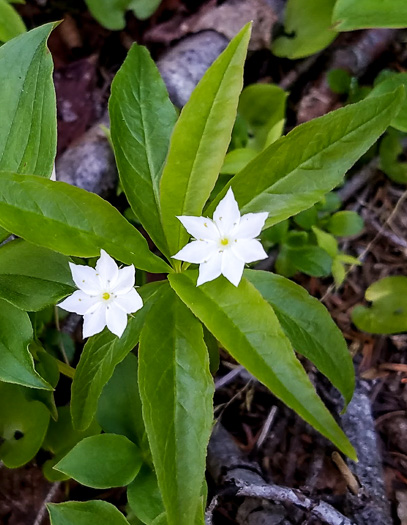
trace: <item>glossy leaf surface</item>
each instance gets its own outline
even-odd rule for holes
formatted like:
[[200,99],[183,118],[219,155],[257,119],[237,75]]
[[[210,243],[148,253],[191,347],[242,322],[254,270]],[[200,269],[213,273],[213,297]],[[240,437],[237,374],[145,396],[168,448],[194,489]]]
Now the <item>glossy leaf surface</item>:
[[56,104],[54,87],[52,78],[53,64],[52,58],[46,44],[49,35],[55,24],[46,24],[26,33],[16,37],[0,47],[0,97],[1,117],[0,140],[0,170],[50,177],[52,172],[56,151]]
[[213,381],[209,371],[209,360],[206,346],[204,342],[202,325],[169,287],[152,308],[147,318],[141,335],[139,351],[139,383],[143,409],[143,414],[159,485],[166,511],[169,525],[189,525],[194,522],[199,507],[201,490],[204,477],[206,451],[211,429],[213,416],[212,409]]
[[333,14],[333,23],[338,31],[346,31],[376,27],[381,28],[387,27],[394,28],[400,28],[407,27],[407,5],[405,0],[356,0],[337,0]]
[[72,293],[75,289],[68,263],[69,259],[65,256],[44,248],[39,247],[22,240],[13,240],[0,248],[0,297],[23,310],[30,311],[38,311],[49,305],[54,304],[67,295]]
[[161,180],[161,204],[163,224],[168,240],[170,255],[174,255],[188,241],[189,235],[176,217],[184,215],[199,215],[213,188],[220,172],[229,143],[236,116],[238,101],[243,82],[243,69],[250,33],[250,25],[246,25],[230,43],[224,52],[219,56],[201,79],[181,113],[172,135],[168,157]]
[[138,268],[158,273],[169,271],[166,263],[150,252],[146,240],[115,208],[106,201],[94,194],[62,182],[49,181],[39,177],[5,173],[0,173],[0,225],[9,231],[37,245],[57,251],[64,254],[85,257],[99,256],[101,247],[111,256],[127,264],[133,264]]
[[108,502],[98,500],[96,501],[78,502],[74,501],[57,504],[48,503],[47,508],[50,515],[51,525],[129,525],[129,523],[118,509]]
[[372,145],[388,126],[397,112],[404,98],[404,88],[400,88],[394,93],[361,101],[299,126],[267,148],[235,176],[209,207],[206,213],[210,217],[221,198],[226,194],[227,189],[231,185],[241,213],[269,211],[269,217],[266,223],[266,228],[314,205],[328,192],[340,183],[345,173],[368,148]]
[[192,311],[206,326],[234,358],[263,383],[278,397],[350,457],[355,458],[354,449],[316,393],[305,372],[294,353],[289,340],[285,334],[272,308],[261,295],[244,277],[237,288],[231,285],[224,277],[196,288],[197,273],[193,270],[180,274],[173,274],[169,276],[171,286]]
[[157,69],[146,48],[134,44],[130,50],[124,63],[113,81],[109,107],[111,126],[111,135],[122,186],[134,211],[156,245],[168,256],[168,250],[161,222],[159,186],[163,165],[167,155],[171,133],[177,118],[176,111],[169,99],[166,87]]
[[119,338],[106,329],[101,333],[89,339],[85,346],[78,364],[72,386],[72,403],[71,408],[74,427],[79,430],[85,430],[92,421],[97,409],[98,400],[103,388],[112,376],[115,368],[138,343],[141,330],[148,312],[155,300],[155,293],[160,294],[161,283],[152,283],[138,289],[144,303],[143,308],[137,312],[129,319],[127,327],[123,335]]
[[123,435],[105,433],[84,438],[77,444],[53,468],[64,473],[84,485],[94,488],[103,489],[128,485],[135,477],[139,471],[142,463],[140,449]]
[[347,404],[351,400],[354,388],[354,371],[351,356],[341,332],[332,319],[326,308],[316,299],[308,294],[304,288],[285,278],[270,272],[246,270],[244,276],[253,284],[272,307],[285,333],[290,340],[295,350],[309,359],[338,389],[344,397]]
[[52,390],[52,387],[38,375],[34,368],[33,358],[28,350],[28,346],[32,340],[33,334],[31,323],[28,314],[0,298],[0,380],[33,388]]

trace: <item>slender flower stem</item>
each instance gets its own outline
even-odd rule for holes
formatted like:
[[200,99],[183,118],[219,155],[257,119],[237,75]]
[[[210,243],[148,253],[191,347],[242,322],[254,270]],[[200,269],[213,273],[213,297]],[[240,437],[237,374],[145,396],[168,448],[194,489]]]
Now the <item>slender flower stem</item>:
[[75,374],[75,369],[69,365],[57,359],[56,359],[58,367],[60,373],[71,379],[73,379]]

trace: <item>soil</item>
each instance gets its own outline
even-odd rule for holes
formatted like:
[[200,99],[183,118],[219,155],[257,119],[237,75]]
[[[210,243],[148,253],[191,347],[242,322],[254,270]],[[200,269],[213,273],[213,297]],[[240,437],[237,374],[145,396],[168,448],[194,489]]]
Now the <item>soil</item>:
[[[355,360],[357,376],[370,384],[370,398],[380,450],[382,454],[386,492],[395,524],[407,523],[407,389],[406,334],[391,336],[374,336],[358,331],[351,321],[350,312],[356,304],[364,303],[364,292],[369,285],[386,275],[407,275],[406,223],[407,207],[405,187],[392,182],[378,169],[374,176],[347,199],[344,208],[358,211],[366,221],[362,234],[340,244],[350,255],[363,256],[363,266],[351,268],[343,287],[334,291],[331,278],[321,279],[298,275],[294,279],[325,304],[344,334]],[[182,23],[218,7],[216,0],[164,0],[159,9],[149,20],[141,22],[128,13],[126,28],[122,31],[112,32],[102,27],[91,17],[82,1],[49,0],[44,2],[28,0],[25,5],[15,5],[30,29],[45,22],[65,19],[52,34],[49,44],[55,64],[55,82],[58,105],[58,155],[60,155],[102,116],[106,108],[111,82],[133,40],[147,45],[155,59],[184,35],[180,29]],[[277,484],[306,490],[307,494],[324,499],[343,511],[348,490],[346,480],[332,459],[333,448],[260,384],[243,373],[216,390],[215,414],[247,457],[260,465],[264,478]],[[345,100],[326,89],[325,75],[339,50],[357,49],[363,33],[343,34],[328,48],[314,57],[298,61],[275,58],[268,49],[258,49],[250,53],[246,69],[245,83],[270,82],[284,85],[289,91],[287,130],[314,116],[315,111],[328,111],[343,104]],[[52,487],[42,476],[40,466],[43,459],[41,455],[28,466],[14,470],[0,469],[0,523],[7,525],[46,525],[48,518],[43,512],[44,500],[58,502],[67,499],[104,498],[124,509],[125,499],[122,489],[107,492],[91,491],[71,482]],[[406,35],[401,31],[394,31],[379,42],[382,47],[371,61],[367,60],[359,82],[369,84],[384,67],[402,71],[407,68]],[[214,515],[214,524],[235,524],[239,502],[232,498],[223,498]],[[336,406],[336,401],[329,386],[310,365],[306,364],[327,406]],[[236,365],[226,353],[222,353],[217,379],[229,373]],[[295,523],[320,523],[305,514],[301,514]],[[304,101],[313,89],[314,103],[307,106]],[[349,179],[361,169],[359,164],[349,173]],[[266,421],[269,427],[266,437],[261,435]],[[218,489],[211,484],[211,497]],[[323,98],[323,109],[315,109]]]

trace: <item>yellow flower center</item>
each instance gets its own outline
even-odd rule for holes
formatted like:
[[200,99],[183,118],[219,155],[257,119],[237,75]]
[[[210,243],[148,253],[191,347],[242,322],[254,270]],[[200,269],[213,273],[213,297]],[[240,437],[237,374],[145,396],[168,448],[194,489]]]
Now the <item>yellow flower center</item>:
[[229,244],[229,240],[227,238],[223,238],[222,240],[221,238],[220,244],[223,246],[227,246]]
[[102,298],[107,301],[108,300],[110,299],[110,294],[108,292],[104,292],[106,293],[103,293]]

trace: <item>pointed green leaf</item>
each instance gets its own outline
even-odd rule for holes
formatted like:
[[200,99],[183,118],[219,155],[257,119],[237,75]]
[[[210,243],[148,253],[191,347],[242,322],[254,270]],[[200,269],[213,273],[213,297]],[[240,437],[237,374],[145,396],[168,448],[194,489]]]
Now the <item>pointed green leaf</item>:
[[49,305],[54,304],[76,289],[72,279],[67,257],[47,249],[36,246],[22,240],[14,240],[0,248],[0,297],[20,308],[27,311],[38,311]]
[[401,87],[393,93],[352,104],[299,126],[267,148],[234,177],[208,208],[207,215],[211,216],[220,199],[226,194],[227,188],[231,186],[242,213],[268,211],[270,215],[265,225],[268,227],[312,206],[328,192],[340,183],[346,173],[361,155],[363,155],[385,130],[399,109],[404,97],[404,88]]
[[83,485],[100,489],[115,487],[126,486],[133,480],[141,468],[142,460],[140,449],[123,435],[105,433],[83,439],[70,450],[67,455],[55,465],[55,469],[71,477]]
[[95,194],[62,182],[56,182],[33,176],[24,176],[5,172],[0,174],[0,225],[9,231],[37,245],[57,251],[64,254],[85,257],[99,256],[101,248],[105,249],[111,256],[127,264],[133,264],[138,268],[158,273],[166,272],[169,268],[165,262],[150,252],[146,240],[113,206]]
[[213,381],[209,371],[209,361],[201,324],[169,287],[152,308],[147,318],[140,338],[139,357],[139,384],[143,410],[143,414],[159,485],[166,511],[169,525],[190,525],[194,522],[201,500],[201,491],[205,468],[206,448],[209,440],[213,416],[212,400],[213,390]]
[[294,353],[289,340],[284,333],[272,308],[253,285],[243,278],[238,287],[234,287],[224,277],[197,287],[196,282],[197,274],[194,270],[178,274],[169,275],[170,283],[180,297],[213,334],[230,354],[271,390],[278,397],[304,419],[334,443],[339,449],[350,457],[355,458],[355,452],[348,440],[316,393],[304,370]]
[[166,87],[147,49],[134,43],[124,63],[113,81],[109,106],[111,126],[111,135],[121,182],[129,202],[141,223],[159,249],[168,256],[168,249],[161,222],[161,215],[159,197],[159,186],[163,165],[167,155],[171,133],[177,118],[176,111],[169,99]]
[[13,383],[33,388],[52,390],[52,387],[38,375],[34,368],[33,358],[28,350],[28,345],[32,341],[33,335],[31,323],[27,313],[20,310],[2,299],[0,299],[0,379],[6,382]]
[[188,240],[188,235],[176,216],[187,215],[200,215],[219,175],[230,140],[232,129],[235,121],[238,102],[243,80],[243,69],[250,33],[250,25],[246,25],[207,71],[184,107],[172,135],[168,157],[161,180],[161,201],[163,224],[167,236],[170,254],[174,255]]
[[379,28],[389,27],[390,28],[403,28],[407,27],[407,3],[403,0],[337,0],[334,9],[332,22],[335,26],[335,29],[339,31],[346,31],[378,27]]
[[297,352],[306,357],[322,372],[343,395],[346,403],[350,402],[354,388],[354,371],[351,357],[342,334],[323,305],[303,288],[295,283],[281,276],[269,272],[246,270],[244,275],[257,289],[272,307],[285,333],[290,340]]
[[0,382],[0,459],[7,468],[17,468],[27,463],[33,458],[40,448],[47,430],[50,417],[49,412],[45,405],[38,401],[33,401],[26,398],[23,388],[17,385],[13,385]]
[[55,504],[48,503],[47,508],[50,515],[51,525],[129,525],[129,523],[116,507],[109,503],[104,501],[94,501],[80,502],[72,501],[67,503]]
[[50,177],[53,168],[56,151],[56,106],[55,93],[52,79],[53,61],[46,44],[49,34],[56,25],[51,23],[42,26],[15,38],[0,47],[0,105],[2,114],[1,118],[0,139],[0,170],[39,175],[43,177]]
[[141,330],[145,321],[146,315],[156,299],[156,295],[161,293],[162,283],[153,283],[137,289],[144,301],[143,308],[130,317],[124,334],[119,338],[106,329],[101,333],[90,338],[84,348],[78,364],[72,386],[72,394],[71,409],[74,428],[78,430],[84,430],[89,426],[93,419],[97,409],[97,403],[103,388],[112,376],[115,368],[138,343]]

